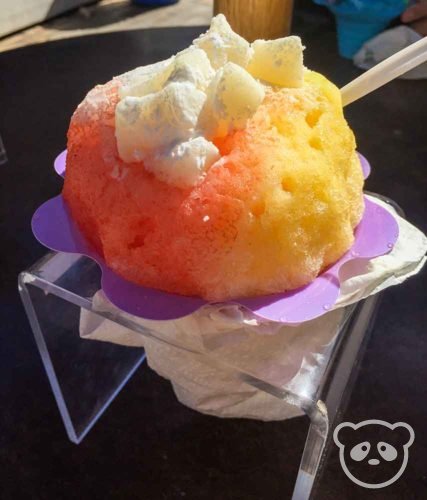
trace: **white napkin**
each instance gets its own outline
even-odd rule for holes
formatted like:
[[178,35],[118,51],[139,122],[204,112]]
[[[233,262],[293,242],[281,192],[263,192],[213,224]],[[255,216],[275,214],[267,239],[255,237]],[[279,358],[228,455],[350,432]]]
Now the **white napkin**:
[[[369,69],[401,50],[423,38],[421,35],[407,25],[401,25],[382,32],[373,38],[367,41],[355,55],[353,59],[354,64],[358,67],[365,70]],[[400,76],[401,79],[427,79],[427,63],[424,63]]]
[[[129,346],[145,347],[149,366],[160,375],[171,381],[177,398],[184,404],[200,412],[223,417],[253,418],[263,420],[281,420],[302,414],[301,408],[288,398],[281,399],[249,385],[236,375],[236,369],[303,398],[310,398],[322,374],[323,361],[340,327],[347,306],[392,285],[399,284],[420,270],[426,260],[427,239],[420,231],[396,214],[390,206],[376,198],[369,197],[373,201],[383,206],[395,216],[399,226],[399,239],[389,254],[373,259],[360,259],[347,263],[341,270],[341,292],[334,309],[321,317],[295,326],[288,326],[268,321],[260,321],[237,305],[209,305],[185,317],[168,321],[146,320],[120,312],[120,316],[151,332],[158,340],[119,325],[92,312],[81,309],[80,334],[82,338],[112,342]],[[101,290],[93,298],[93,311],[119,313],[107,299]]]

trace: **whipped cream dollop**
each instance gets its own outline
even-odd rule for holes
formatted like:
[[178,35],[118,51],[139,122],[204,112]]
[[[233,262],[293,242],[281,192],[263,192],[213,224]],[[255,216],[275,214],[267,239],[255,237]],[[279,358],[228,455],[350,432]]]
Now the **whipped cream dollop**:
[[125,163],[143,162],[145,168],[160,180],[180,188],[189,188],[202,180],[207,170],[220,158],[220,153],[212,140],[225,136],[234,130],[243,129],[264,99],[268,87],[300,87],[303,82],[303,47],[299,37],[293,36],[270,41],[258,40],[250,44],[232,30],[224,16],[220,14],[214,18],[208,31],[193,41],[190,47],[164,61],[138,68],[119,77],[119,99],[115,113],[115,131],[119,155]]

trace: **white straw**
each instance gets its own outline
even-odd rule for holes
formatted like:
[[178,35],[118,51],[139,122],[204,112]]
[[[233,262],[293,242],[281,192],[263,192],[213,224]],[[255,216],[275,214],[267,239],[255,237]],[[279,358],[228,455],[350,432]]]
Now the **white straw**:
[[343,106],[347,105],[366,95],[389,82],[419,65],[427,61],[427,37],[424,38],[414,43],[381,62],[342,88],[341,91]]

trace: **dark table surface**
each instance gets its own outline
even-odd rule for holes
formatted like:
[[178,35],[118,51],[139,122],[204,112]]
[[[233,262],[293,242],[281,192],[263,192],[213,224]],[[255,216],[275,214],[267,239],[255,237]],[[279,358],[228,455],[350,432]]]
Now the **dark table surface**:
[[[30,232],[30,217],[37,206],[60,191],[62,181],[52,172],[52,160],[64,146],[70,115],[91,87],[133,67],[165,58],[188,45],[203,28],[178,28],[134,31],[79,38],[32,46],[0,54],[0,129],[10,161],[1,168],[1,230],[0,307],[2,311],[0,365],[0,498],[5,499],[176,499],[251,499],[270,500],[290,498],[308,425],[306,417],[273,423],[239,420],[224,420],[201,415],[178,404],[168,383],[147,369],[138,371],[122,393],[80,446],[71,445],[66,436],[17,292],[17,274],[45,253]],[[404,284],[385,291],[374,331],[344,419],[355,422],[375,418],[391,422],[404,421],[413,426],[416,435],[406,472],[400,480],[385,490],[364,490],[350,482],[341,470],[336,449],[331,452],[320,485],[317,499],[402,498],[427,498],[427,299],[424,271]],[[427,96],[426,81],[395,81],[346,109],[346,115],[356,135],[359,150],[370,159],[373,170],[366,187],[390,197],[403,207],[409,220],[427,232],[426,204],[427,182]],[[333,22],[319,10],[301,10],[296,13],[294,32],[302,35],[306,46],[306,66],[321,71],[340,86],[359,74],[350,62],[337,56]]]

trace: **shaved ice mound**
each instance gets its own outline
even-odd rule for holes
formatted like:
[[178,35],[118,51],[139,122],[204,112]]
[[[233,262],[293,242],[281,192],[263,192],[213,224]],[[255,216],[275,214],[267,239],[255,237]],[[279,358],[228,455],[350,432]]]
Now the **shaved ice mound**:
[[[124,278],[138,284],[184,295],[199,296],[212,301],[221,301],[241,297],[264,295],[294,289],[309,283],[323,270],[342,256],[354,242],[354,229],[363,214],[363,176],[355,148],[354,137],[344,118],[339,90],[323,76],[304,69],[302,84],[297,87],[280,87],[263,83],[261,102],[240,128],[211,128],[207,139],[214,154],[210,164],[200,171],[199,180],[188,185],[178,182],[165,182],[166,168],[175,163],[162,163],[161,175],[157,175],[156,151],[124,162],[118,150],[116,107],[120,101],[119,90],[129,83],[126,74],[92,90],[73,115],[68,134],[67,167],[63,194],[73,216],[84,234],[104,258],[108,266]],[[147,102],[146,96],[138,96],[134,102]]]

